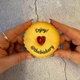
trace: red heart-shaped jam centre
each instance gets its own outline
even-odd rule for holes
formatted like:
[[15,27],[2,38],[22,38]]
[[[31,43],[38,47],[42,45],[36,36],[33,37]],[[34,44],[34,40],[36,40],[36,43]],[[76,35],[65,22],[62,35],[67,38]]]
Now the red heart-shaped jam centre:
[[37,38],[37,42],[41,45],[43,45],[46,39],[46,37],[44,36],[40,37],[42,36],[38,36]]

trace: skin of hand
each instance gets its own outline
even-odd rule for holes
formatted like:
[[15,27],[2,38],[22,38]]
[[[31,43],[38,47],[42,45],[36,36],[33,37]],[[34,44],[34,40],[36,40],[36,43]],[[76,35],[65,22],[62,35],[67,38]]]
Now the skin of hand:
[[[2,73],[9,68],[25,60],[25,59],[29,59],[34,57],[28,52],[24,51],[20,51],[21,47],[23,44],[23,36],[19,35],[26,30],[30,25],[31,27],[32,21],[31,19],[30,21],[26,22],[23,24],[18,26],[11,29],[9,29],[4,32],[10,41],[9,43],[4,37],[2,33],[0,33],[0,75]],[[16,52],[15,54],[7,55],[10,54],[13,50],[17,51]]]
[[51,22],[50,23],[56,28],[63,33],[60,35],[60,44],[63,44],[64,45],[64,49],[58,49],[56,52],[55,50],[54,57],[59,57],[69,60],[69,59],[71,55],[72,52],[73,54],[73,55],[71,59],[71,61],[72,61],[78,64],[79,66],[80,64],[80,30],[73,28],[70,27],[66,25],[60,23],[51,19]]

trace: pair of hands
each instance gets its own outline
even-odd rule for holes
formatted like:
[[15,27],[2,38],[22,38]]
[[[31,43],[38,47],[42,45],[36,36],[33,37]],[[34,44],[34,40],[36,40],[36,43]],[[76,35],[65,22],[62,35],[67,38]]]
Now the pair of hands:
[[[20,51],[21,49],[22,44],[23,46],[23,36],[20,35],[21,33],[25,31],[28,27],[32,25],[32,20],[29,21],[23,24],[13,28],[5,31],[6,36],[9,38],[10,42],[7,41],[4,37],[2,33],[0,33],[0,74],[9,68],[25,60],[25,59],[29,59],[34,57],[28,52],[24,51]],[[56,21],[52,20],[51,21],[50,23],[56,28],[59,29],[62,33],[60,39],[61,37],[60,42],[61,45],[63,42],[64,46],[65,49],[58,49],[54,54],[55,58],[57,56],[67,59],[71,58],[70,57],[72,51],[73,53],[73,57],[72,55],[71,61],[72,61],[80,65],[80,35],[79,37],[80,32],[79,30],[72,28],[69,27]],[[76,47],[73,52],[71,49],[71,41],[75,46],[76,44]],[[14,49],[16,52],[15,54],[11,54],[10,56],[10,54]]]

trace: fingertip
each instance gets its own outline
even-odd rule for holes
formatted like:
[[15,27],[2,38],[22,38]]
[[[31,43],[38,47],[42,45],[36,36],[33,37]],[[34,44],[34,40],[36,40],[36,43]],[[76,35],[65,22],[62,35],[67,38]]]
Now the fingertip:
[[51,24],[54,25],[52,23],[54,20],[50,18],[49,19]]
[[48,19],[50,19],[50,23],[54,24],[52,23],[54,22],[58,22],[50,18]]
[[60,30],[61,31],[60,29],[62,25],[62,24],[52,19],[50,19],[51,21],[50,22],[55,28]]
[[60,37],[60,44],[63,44],[65,40],[64,34],[61,34]]
[[56,50],[53,55],[53,57],[59,57],[59,52],[60,51]]
[[33,19],[29,20],[32,21],[33,21]]
[[34,57],[32,56],[27,56],[26,59],[32,59]]
[[69,60],[69,58],[71,54],[71,50],[62,49],[58,49],[57,52],[56,50],[53,57],[59,57]]
[[59,57],[59,55],[60,54],[56,53],[52,56],[55,57]]
[[31,25],[33,20],[33,19],[30,20],[26,22],[31,22]]
[[21,25],[26,28],[23,29],[26,29],[32,25],[32,21],[34,19],[32,19],[28,21],[27,21]]
[[32,18],[31,20],[28,21],[31,21],[32,24],[33,20]]
[[50,21],[54,20],[50,18],[49,18]]

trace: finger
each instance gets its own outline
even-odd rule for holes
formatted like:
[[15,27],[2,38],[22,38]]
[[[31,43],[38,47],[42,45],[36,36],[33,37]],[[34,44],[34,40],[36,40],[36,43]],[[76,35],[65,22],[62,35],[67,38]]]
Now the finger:
[[16,38],[11,41],[11,43],[16,43],[16,42],[22,45],[23,45],[23,36],[22,35],[18,35]]
[[17,53],[20,52],[21,52],[21,47],[23,46],[18,43],[17,42],[14,48]]
[[76,39],[74,38],[79,37],[79,40],[80,38],[80,36],[79,36],[80,32],[79,30],[75,29],[65,25],[53,20],[51,20],[51,24],[58,29],[67,36],[72,39]]
[[71,52],[72,51],[63,49],[59,49],[54,53],[54,57],[57,57],[58,56],[63,58],[69,60],[71,53]]
[[66,41],[64,40],[68,41],[71,41],[71,39],[64,34],[62,33],[60,36],[60,44],[62,44]]
[[71,55],[71,51],[73,53],[73,57],[72,55],[71,61],[72,61],[78,64],[79,66],[80,64],[80,53],[78,52],[73,51],[69,50],[60,49],[56,51],[54,55],[54,57],[58,57],[56,56],[69,60],[69,59]]
[[60,44],[62,44],[66,41],[65,40],[64,34],[61,34],[60,37]]
[[80,46],[77,46],[75,49],[75,51],[80,52]]
[[23,42],[23,36],[20,35],[16,37],[16,42],[17,42],[21,45],[25,44]]
[[23,44],[23,36],[19,35],[19,37],[18,35],[14,41],[15,43],[16,41],[15,46],[14,48],[17,53],[21,51],[21,48]]
[[7,51],[10,55],[14,49],[14,45],[15,44],[11,43],[9,49],[8,47]]
[[66,41],[63,43],[64,49],[70,49],[70,42]]
[[[23,44],[23,36],[20,35],[18,36],[13,40],[12,39],[11,44],[8,50],[7,51],[10,55],[14,49],[16,52],[20,52],[21,50],[21,48]],[[13,45],[13,43],[14,43],[14,44]]]
[[11,29],[5,31],[6,36],[8,37],[10,41],[14,39],[15,37],[19,35],[23,32],[30,26],[31,26],[32,22],[32,20],[29,21],[24,23],[23,24]]
[[0,73],[4,72],[5,70],[23,61],[26,59],[28,59],[33,58],[31,54],[27,52],[21,52],[18,54],[12,54],[12,55],[1,58],[0,59]]
[[8,55],[6,51],[5,50],[0,48],[0,58]]
[[60,44],[63,44],[65,49],[69,49],[74,51],[76,47],[76,45],[74,45],[71,41],[71,39],[64,34],[61,34],[60,39]]
[[0,46],[1,48],[6,50],[9,46],[10,44],[4,37],[2,33],[0,33]]

